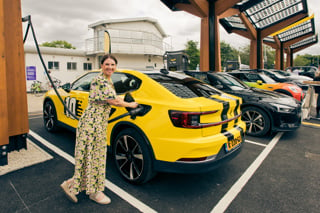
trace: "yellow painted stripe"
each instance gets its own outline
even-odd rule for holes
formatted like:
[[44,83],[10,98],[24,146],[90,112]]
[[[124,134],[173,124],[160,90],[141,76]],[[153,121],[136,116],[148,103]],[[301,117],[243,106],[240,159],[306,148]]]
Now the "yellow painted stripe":
[[312,15],[305,18],[290,25],[272,34],[269,35],[272,36],[272,37],[281,33],[294,27],[304,22],[313,18],[314,18],[314,14],[312,14]]
[[320,127],[320,124],[313,123],[307,122],[302,122],[302,124],[312,126]]

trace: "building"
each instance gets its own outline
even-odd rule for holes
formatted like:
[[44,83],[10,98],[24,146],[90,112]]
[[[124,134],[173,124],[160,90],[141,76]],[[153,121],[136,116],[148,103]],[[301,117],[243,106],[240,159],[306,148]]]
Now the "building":
[[[119,19],[112,19],[100,21],[87,26],[93,30],[93,38],[90,38],[85,41],[85,50],[79,50],[44,47],[40,47],[41,53],[47,67],[51,72],[51,76],[60,79],[62,83],[69,82],[89,70],[98,69],[100,65],[100,58],[111,49],[112,54],[116,56],[119,62],[118,67],[120,69],[150,70],[164,68],[163,56],[166,51],[172,48],[163,41],[167,36],[159,24],[155,19],[145,17],[143,18]],[[40,80],[44,89],[48,89],[49,85],[44,69],[35,47],[25,46],[25,58],[27,77],[27,91],[30,91],[30,87],[34,80]]]

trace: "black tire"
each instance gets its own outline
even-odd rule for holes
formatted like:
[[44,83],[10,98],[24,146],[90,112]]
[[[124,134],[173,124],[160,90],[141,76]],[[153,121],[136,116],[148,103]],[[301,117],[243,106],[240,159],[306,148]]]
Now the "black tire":
[[137,131],[131,128],[129,128],[121,131],[117,136],[113,142],[112,147],[113,158],[115,162],[117,168],[120,173],[124,179],[131,183],[136,184],[141,184],[146,182],[153,178],[155,174],[153,170],[153,158],[145,140]]
[[47,131],[51,132],[55,132],[59,130],[56,111],[54,104],[50,101],[46,101],[43,107],[43,117],[44,125]]
[[246,124],[246,134],[252,136],[262,136],[269,132],[271,125],[270,119],[267,114],[267,113],[260,109],[256,107],[246,107],[242,109],[242,119]]

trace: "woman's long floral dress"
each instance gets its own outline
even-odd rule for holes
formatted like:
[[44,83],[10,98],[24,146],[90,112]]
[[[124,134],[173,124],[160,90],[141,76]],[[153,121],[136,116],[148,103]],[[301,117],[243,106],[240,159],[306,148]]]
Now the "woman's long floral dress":
[[75,195],[85,190],[87,195],[93,193],[100,191],[104,191],[105,174],[107,151],[106,133],[111,106],[102,102],[102,101],[116,98],[116,93],[113,86],[113,83],[104,77],[103,73],[102,73],[92,80],[89,95],[88,106],[79,120],[76,136],[75,157],[75,170],[73,178],[73,187]]

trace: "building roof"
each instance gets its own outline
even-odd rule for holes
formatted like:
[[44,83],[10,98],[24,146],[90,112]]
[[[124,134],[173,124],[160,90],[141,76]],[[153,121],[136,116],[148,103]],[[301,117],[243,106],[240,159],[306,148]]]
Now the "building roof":
[[104,25],[105,24],[120,23],[137,22],[146,21],[144,22],[149,22],[155,25],[155,26],[164,38],[168,36],[164,31],[162,27],[160,25],[157,20],[149,17],[137,17],[139,18],[135,18],[119,19],[110,19],[99,21],[95,23],[88,25],[89,28],[94,28],[98,26]]
[[[49,47],[45,47],[41,46],[39,47],[42,54],[62,55],[79,56],[86,56],[84,50],[72,49],[59,48]],[[24,47],[24,51],[27,53],[37,53],[37,50],[35,46],[33,45],[25,45]]]

